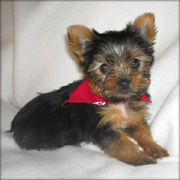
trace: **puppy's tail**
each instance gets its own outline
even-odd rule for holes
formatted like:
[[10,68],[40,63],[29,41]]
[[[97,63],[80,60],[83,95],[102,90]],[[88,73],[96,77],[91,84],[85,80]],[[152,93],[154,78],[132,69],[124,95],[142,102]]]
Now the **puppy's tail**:
[[5,131],[5,134],[12,137],[14,135],[14,131],[12,129],[10,130]]
[[8,134],[13,134],[14,130],[13,126],[13,122],[11,125],[11,129],[6,131],[4,132]]
[[13,133],[13,130],[11,129],[4,132],[8,133]]

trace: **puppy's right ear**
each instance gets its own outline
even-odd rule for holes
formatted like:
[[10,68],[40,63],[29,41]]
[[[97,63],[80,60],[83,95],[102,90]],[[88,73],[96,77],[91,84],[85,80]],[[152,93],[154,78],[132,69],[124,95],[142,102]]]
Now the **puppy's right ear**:
[[87,43],[87,42],[92,40],[92,31],[86,27],[82,25],[74,25],[69,27],[68,27],[67,31],[70,44],[71,47],[73,52],[77,57],[80,62],[80,63],[84,61],[85,60],[84,57],[85,50]]

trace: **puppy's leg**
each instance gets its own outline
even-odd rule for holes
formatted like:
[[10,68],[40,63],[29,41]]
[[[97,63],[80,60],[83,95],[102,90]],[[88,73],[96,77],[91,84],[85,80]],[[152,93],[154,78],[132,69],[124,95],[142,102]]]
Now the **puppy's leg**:
[[107,147],[103,148],[104,152],[111,156],[116,158],[126,163],[137,166],[137,165],[154,164],[156,163],[156,160],[144,152],[139,150],[139,145],[136,144],[131,141],[123,131],[119,130],[118,129],[119,133],[119,139],[114,141],[110,143]]
[[99,112],[102,117],[98,125],[99,128],[103,127],[108,124],[109,124],[109,126],[108,130],[110,131],[114,129],[115,132],[119,134],[119,138],[112,141],[105,147],[107,148],[102,148],[105,152],[106,153],[113,157],[115,157],[120,160],[124,162],[129,164],[136,165],[152,164],[156,163],[156,160],[144,152],[139,150],[140,146],[134,143],[128,138],[126,133],[122,130],[125,130],[129,125],[136,127],[143,118],[143,114],[136,113],[132,111],[128,110],[125,104],[120,103],[117,105],[113,105],[109,106],[106,108],[101,108],[101,111]]
[[131,137],[135,139],[144,150],[147,154],[155,158],[160,158],[169,156],[168,152],[162,147],[154,142],[152,137],[149,125],[144,121],[140,124],[139,124],[131,134]]

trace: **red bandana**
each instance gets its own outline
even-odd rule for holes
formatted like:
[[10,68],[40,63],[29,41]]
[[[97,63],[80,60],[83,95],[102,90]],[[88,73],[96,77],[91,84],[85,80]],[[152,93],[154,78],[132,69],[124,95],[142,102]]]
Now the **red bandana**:
[[[76,89],[76,90],[71,93],[69,100],[67,100],[62,104],[62,108],[64,107],[68,107],[70,106],[65,106],[66,103],[70,103],[71,106],[71,103],[88,103],[96,105],[104,105],[111,104],[114,102],[107,101],[103,98],[99,97],[92,92],[88,85],[88,80],[84,80]],[[148,99],[146,95],[145,95],[138,97],[142,100],[152,103],[152,101]]]

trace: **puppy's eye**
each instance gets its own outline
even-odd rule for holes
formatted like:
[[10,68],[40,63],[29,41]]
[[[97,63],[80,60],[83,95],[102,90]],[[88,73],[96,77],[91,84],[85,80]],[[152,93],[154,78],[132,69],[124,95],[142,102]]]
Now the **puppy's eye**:
[[103,73],[105,73],[109,70],[109,66],[105,64],[102,64],[100,68],[100,71]]
[[132,68],[138,68],[140,65],[140,63],[138,59],[134,59],[131,64]]

